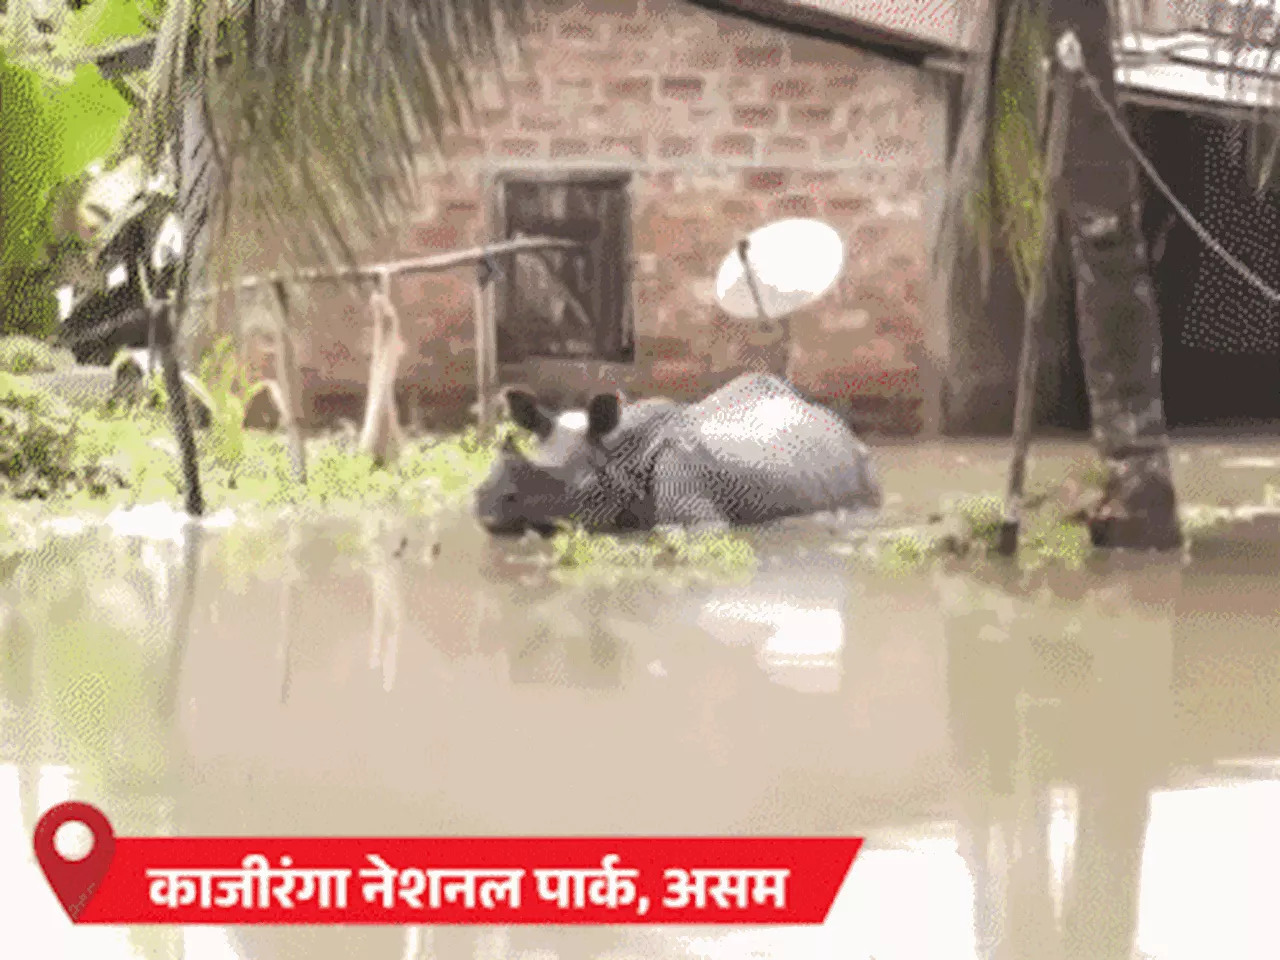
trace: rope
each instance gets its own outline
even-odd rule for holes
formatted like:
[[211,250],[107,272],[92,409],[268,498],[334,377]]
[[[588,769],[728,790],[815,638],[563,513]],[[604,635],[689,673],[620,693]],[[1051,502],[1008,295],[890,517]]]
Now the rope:
[[1204,227],[1199,223],[1191,212],[1175,195],[1158,173],[1153,164],[1133,139],[1128,130],[1102,92],[1097,79],[1081,64],[1081,78],[1096,102],[1108,118],[1120,139],[1151,180],[1197,237],[1270,302],[1280,304],[1280,293],[1229,251]]

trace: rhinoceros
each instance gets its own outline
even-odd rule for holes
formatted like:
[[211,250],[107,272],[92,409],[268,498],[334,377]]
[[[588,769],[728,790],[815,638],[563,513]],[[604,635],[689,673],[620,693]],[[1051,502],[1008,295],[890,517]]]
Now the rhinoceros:
[[549,533],[563,520],[600,532],[676,527],[696,530],[757,525],[778,519],[844,510],[875,510],[882,504],[879,482],[868,450],[846,423],[832,411],[806,400],[790,384],[768,374],[740,375],[699,402],[687,405],[659,398],[627,403],[616,392],[595,395],[586,408],[553,415],[528,390],[511,389],[504,395],[511,420],[536,436],[536,449],[525,455],[509,437],[486,481],[475,492],[476,517],[492,534]]

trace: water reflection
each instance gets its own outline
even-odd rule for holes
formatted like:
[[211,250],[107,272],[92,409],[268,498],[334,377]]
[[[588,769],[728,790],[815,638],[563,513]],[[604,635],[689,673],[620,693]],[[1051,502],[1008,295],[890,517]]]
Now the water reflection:
[[[1040,585],[960,573],[881,579],[818,552],[768,555],[752,584],[671,590],[639,580],[603,587],[553,586],[528,567],[518,572],[466,529],[436,531],[441,550],[399,550],[400,535],[359,519],[315,525],[142,539],[78,532],[21,565],[5,587],[0,686],[0,917],[5,957],[377,958],[830,957],[1088,960],[1272,956],[1271,903],[1280,887],[1280,830],[1272,823],[1280,788],[1280,654],[1270,579],[1217,562],[1084,572]],[[863,834],[870,839],[826,927],[801,930],[146,929],[123,932],[70,927],[36,871],[28,840],[39,813],[70,795],[102,803],[122,834],[522,834],[590,833]]]

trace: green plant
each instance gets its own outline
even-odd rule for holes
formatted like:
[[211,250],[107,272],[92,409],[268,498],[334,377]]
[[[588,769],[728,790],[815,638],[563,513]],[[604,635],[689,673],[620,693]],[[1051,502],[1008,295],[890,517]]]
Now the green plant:
[[237,471],[244,457],[246,440],[245,415],[248,406],[257,394],[266,388],[265,382],[251,383],[245,366],[239,362],[233,337],[227,336],[218,340],[202,360],[199,376],[184,374],[188,387],[196,399],[209,410],[211,447],[216,463],[230,470],[230,483],[234,488]]
[[739,535],[731,532],[656,531],[642,540],[589,532],[570,524],[563,524],[551,541],[552,564],[561,571],[579,577],[602,577],[613,580],[625,575],[683,574],[720,579],[734,579],[748,574],[756,569],[758,561],[752,545]]
[[0,374],[0,484],[6,494],[17,499],[46,498],[61,490],[74,473],[75,425],[72,413],[66,405],[23,384],[10,374]]
[[1032,282],[1042,269],[1045,253],[1046,231],[1045,217],[1047,190],[1042,132],[1048,101],[1048,75],[1044,67],[1049,34],[1046,16],[1032,0],[1012,0],[996,41],[1000,45],[992,83],[990,110],[976,193],[968,198],[968,212],[985,262],[989,262],[991,249],[1001,245],[1010,256],[1021,293],[1026,297]]
[[11,3],[4,36],[0,38],[0,232],[0,331],[43,335],[52,331],[58,319],[53,290],[58,274],[81,252],[78,238],[65,235],[56,212],[65,205],[65,188],[78,182],[91,162],[117,149],[129,110],[129,100],[85,60],[86,47],[143,32],[132,0],[99,0],[67,15],[52,37],[52,51],[44,49],[51,37],[35,32],[26,3]]
[[35,373],[52,372],[66,369],[74,365],[74,357],[67,351],[54,347],[45,341],[26,335],[0,336],[0,371],[20,375]]

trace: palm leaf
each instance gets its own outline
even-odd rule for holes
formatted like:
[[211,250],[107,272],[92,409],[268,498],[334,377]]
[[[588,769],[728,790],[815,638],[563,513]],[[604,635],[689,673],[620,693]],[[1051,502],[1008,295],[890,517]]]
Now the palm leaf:
[[994,251],[999,246],[1010,257],[1020,289],[1025,296],[1033,276],[1040,271],[1044,253],[1044,193],[1042,134],[1047,110],[1047,75],[1042,66],[1048,47],[1047,23],[1040,0],[994,0],[984,5],[978,22],[976,49],[965,78],[959,139],[949,173],[942,220],[934,249],[935,267],[948,301],[953,299],[957,260],[970,250],[976,250],[983,293],[987,289]]
[[237,235],[267,233],[291,262],[350,260],[391,234],[417,206],[421,159],[439,159],[446,135],[466,123],[472,108],[472,92],[485,74],[497,74],[522,25],[523,0],[282,0],[171,0],[165,13],[154,56],[146,126],[147,157],[155,163],[179,129],[180,111],[188,97],[199,98],[221,176],[204,212],[215,227],[214,249],[242,253],[226,241]]

